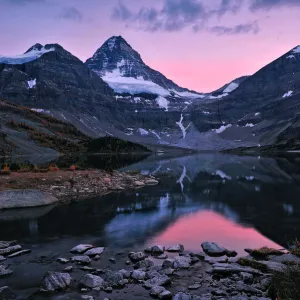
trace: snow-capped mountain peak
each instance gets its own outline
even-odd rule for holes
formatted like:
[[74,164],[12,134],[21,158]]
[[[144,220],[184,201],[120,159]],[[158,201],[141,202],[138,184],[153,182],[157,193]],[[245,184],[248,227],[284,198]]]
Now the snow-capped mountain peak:
[[[155,94],[159,96],[167,96],[173,93],[188,93],[189,96],[196,98],[201,98],[201,94],[196,93],[180,87],[172,81],[166,78],[164,75],[157,71],[152,69],[144,63],[139,53],[130,46],[122,36],[113,36],[106,41],[95,53],[91,58],[86,61],[86,65],[100,76],[103,80],[107,82],[114,91],[118,93],[124,93],[137,94],[142,93]],[[183,96],[178,94],[179,98]]]

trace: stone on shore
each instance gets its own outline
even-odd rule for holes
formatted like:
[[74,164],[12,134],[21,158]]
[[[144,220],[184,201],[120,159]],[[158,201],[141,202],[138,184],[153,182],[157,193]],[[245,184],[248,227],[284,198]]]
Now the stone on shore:
[[167,259],[163,262],[162,267],[163,269],[174,268],[174,264],[175,260],[173,259],[167,258],[169,259]]
[[203,249],[203,250],[207,255],[216,257],[226,255],[227,249],[221,247],[215,243],[211,242],[205,242],[201,245]]
[[106,271],[104,276],[103,277],[104,280],[108,286],[113,287],[122,287],[124,285],[123,281],[123,277],[122,273],[118,271],[114,272],[114,271],[109,270],[107,271]]
[[252,274],[257,275],[262,275],[263,273],[258,270],[254,269],[250,267],[245,267],[235,264],[219,263],[217,263],[212,266],[212,273],[215,274],[225,274],[223,275],[230,274],[239,273],[243,272]]
[[138,262],[134,265],[134,269],[147,269],[153,266],[154,266],[154,262],[153,261],[149,259],[146,259]]
[[165,286],[171,283],[171,281],[169,277],[165,275],[158,275],[154,277],[146,281],[145,280],[144,286],[145,288],[150,289],[154,287],[155,286]]
[[159,299],[166,300],[172,299],[172,293],[170,291],[166,290],[165,290],[159,294]]
[[104,252],[105,248],[103,247],[96,247],[98,248],[93,248],[85,252],[84,254],[88,256],[93,256],[100,255]]
[[19,208],[36,207],[50,205],[58,202],[57,198],[45,192],[37,190],[8,190],[0,192],[0,209],[12,209]]
[[176,256],[178,257],[174,257],[174,263],[173,267],[176,269],[186,269],[190,267],[191,263],[191,259],[190,257],[182,256]]
[[151,296],[155,297],[159,297],[159,293],[160,295],[164,290],[165,292],[165,288],[161,286],[155,286],[151,289],[150,294]]
[[4,261],[5,260],[7,259],[5,257],[0,255],[0,262]]
[[143,280],[145,279],[146,275],[147,274],[143,271],[139,270],[134,270],[131,276],[134,279],[138,281]]
[[9,255],[8,254],[8,258],[11,258],[19,256],[30,253],[31,251],[30,249],[26,249],[24,250],[20,250],[22,251],[15,252]]
[[167,252],[183,252],[184,250],[184,246],[180,244],[179,244],[172,246],[167,249]]
[[95,247],[93,245],[85,244],[81,244],[79,245],[78,245],[71,249],[70,252],[76,254],[82,254],[87,251]]
[[101,277],[94,275],[90,274],[86,274],[83,279],[80,281],[80,285],[86,287],[93,289],[98,287],[103,288],[105,284],[105,282]]
[[23,248],[19,245],[14,245],[16,246],[12,246],[2,249],[0,249],[0,255],[8,255],[15,252],[19,251]]
[[90,264],[91,260],[89,257],[90,256],[83,255],[81,256],[75,256],[71,258],[72,261],[77,263],[78,264]]
[[71,277],[68,273],[61,273],[53,272],[49,272],[44,279],[41,291],[48,292],[62,291],[67,289],[70,286],[72,278]]
[[145,259],[146,257],[144,253],[142,252],[130,252],[128,256],[130,260],[134,263],[136,263]]
[[165,249],[163,246],[159,245],[155,245],[151,247],[151,250],[152,254],[157,255],[163,254]]

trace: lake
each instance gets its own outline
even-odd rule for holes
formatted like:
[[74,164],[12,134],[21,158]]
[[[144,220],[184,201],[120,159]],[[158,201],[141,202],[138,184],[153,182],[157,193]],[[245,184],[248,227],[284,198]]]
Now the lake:
[[135,191],[111,194],[104,197],[60,206],[0,212],[0,240],[9,240],[16,239],[21,243],[40,250],[51,248],[55,255],[68,251],[75,245],[81,243],[92,243],[96,245],[109,247],[115,250],[138,249],[154,244],[170,245],[181,242],[189,251],[200,251],[202,241],[214,241],[241,254],[245,254],[244,249],[265,246],[280,248],[285,247],[300,234],[300,158],[295,155],[276,157],[239,156],[214,153],[204,153],[195,155],[179,157],[169,157],[165,155],[134,158],[111,158],[95,156],[81,159],[89,162],[88,166],[99,167],[111,167],[118,166],[121,171],[138,171],[144,174],[151,174],[160,178],[160,185],[143,188]]

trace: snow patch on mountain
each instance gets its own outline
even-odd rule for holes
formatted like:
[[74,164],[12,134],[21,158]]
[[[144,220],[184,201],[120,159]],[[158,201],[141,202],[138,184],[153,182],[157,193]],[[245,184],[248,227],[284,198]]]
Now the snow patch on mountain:
[[108,44],[109,50],[112,51],[114,49],[116,40],[116,37],[112,37],[114,38],[109,39]]
[[232,180],[232,177],[228,176],[227,174],[220,170],[217,170],[216,173],[216,175],[220,176],[223,180],[224,179]]
[[154,94],[162,96],[169,96],[170,92],[153,82],[144,80],[142,77],[138,77],[137,79],[133,77],[122,77],[119,69],[115,69],[112,73],[106,73],[102,78],[115,92],[120,93],[128,93],[133,95],[136,94],[145,93]]
[[291,55],[287,56],[287,59],[293,59],[291,58],[295,59],[295,56],[294,55]]
[[255,126],[255,125],[251,123],[248,123],[244,126],[246,127],[250,127],[251,128]]
[[149,135],[149,131],[146,130],[142,128],[139,128],[138,131],[142,136],[146,136]]
[[43,47],[39,50],[36,48],[34,48],[30,51],[21,55],[11,56],[0,56],[0,63],[9,64],[22,64],[27,63],[34,60],[38,59],[40,57],[44,54],[53,51],[55,51],[55,48],[53,47],[49,49],[45,49],[45,47]]
[[293,49],[293,53],[298,54],[300,54],[300,46],[297,46],[297,47]]
[[179,96],[181,97],[194,99],[199,98],[203,98],[206,96],[204,95],[195,93],[186,91],[182,92],[179,92],[175,90],[171,90],[171,92],[173,92]]
[[292,96],[293,92],[294,91],[288,91],[288,92],[284,94],[282,98],[286,98]]
[[229,93],[233,91],[238,88],[239,84],[234,82],[230,83],[226,89],[224,89],[223,93]]
[[36,85],[36,79],[31,80],[27,81],[28,85],[28,88],[31,89],[35,87]]
[[212,95],[207,98],[211,99],[220,99],[229,95],[228,93],[223,93],[223,94],[216,96],[212,96]]
[[219,134],[223,132],[227,129],[233,126],[231,125],[233,124],[229,124],[227,125],[223,125],[218,129],[214,129],[214,132],[215,130],[217,134]]
[[156,99],[156,101],[158,105],[160,108],[164,108],[166,112],[167,110],[168,112],[168,109],[169,101],[165,98],[161,96],[158,96]]
[[255,113],[255,117],[256,116],[260,115],[260,112],[256,112],[258,113]]
[[190,125],[190,124],[185,128],[183,124],[183,114],[181,114],[181,117],[179,122],[176,122],[176,123],[179,127],[181,130],[183,134],[183,139],[187,138],[186,137],[187,132],[186,132]]

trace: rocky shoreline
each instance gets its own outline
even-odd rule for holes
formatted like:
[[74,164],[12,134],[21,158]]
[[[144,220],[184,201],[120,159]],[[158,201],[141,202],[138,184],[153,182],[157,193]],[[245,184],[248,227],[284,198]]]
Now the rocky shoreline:
[[[115,171],[109,172],[102,170],[79,170],[69,171],[57,170],[59,171],[41,173],[31,172],[21,173],[17,172],[13,172],[8,175],[0,176],[0,209],[41,206],[58,202],[63,203],[76,200],[83,200],[97,196],[101,196],[113,192],[138,189],[146,186],[158,184],[158,180],[152,176],[143,175],[137,172],[119,172]],[[28,200],[26,205],[17,200],[19,197],[24,198],[24,194],[28,194],[27,198],[32,200]],[[8,208],[5,203],[10,203]],[[13,201],[19,202],[14,205]],[[58,200],[53,201],[53,197]]]
[[[0,300],[30,299],[35,300],[43,299],[68,300],[82,299],[87,300],[96,300],[121,299],[128,300],[157,298],[162,299],[187,300],[223,300],[227,299],[238,300],[265,300],[272,299],[272,277],[279,273],[284,273],[291,264],[296,265],[300,264],[300,258],[286,251],[263,248],[256,250],[246,249],[250,255],[243,257],[237,257],[237,253],[224,248],[212,242],[203,242],[198,253],[189,253],[184,250],[184,245],[176,245],[166,248],[160,245],[155,245],[138,252],[122,252],[114,253],[111,249],[87,244],[82,244],[75,246],[67,253],[58,257],[51,257],[39,256],[38,249],[24,249],[14,241],[12,242],[0,242]],[[14,275],[27,281],[30,286],[30,276],[35,277],[36,271],[27,266],[35,260],[36,268],[41,268],[44,273],[38,280],[37,287],[30,289],[30,295],[17,296],[11,285],[15,285]],[[23,264],[27,267],[24,278],[18,276],[19,266]]]

